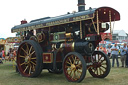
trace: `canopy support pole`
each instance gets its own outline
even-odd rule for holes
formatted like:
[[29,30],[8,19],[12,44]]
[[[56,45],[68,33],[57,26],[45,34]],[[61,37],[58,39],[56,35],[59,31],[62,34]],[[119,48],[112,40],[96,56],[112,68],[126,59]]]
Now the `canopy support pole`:
[[96,27],[94,22],[93,19],[91,19],[94,27],[96,33]]
[[111,11],[109,11],[109,15],[110,27],[110,32],[112,36],[112,32],[111,23]]
[[98,11],[97,12],[97,33],[99,36],[99,22]]
[[80,20],[80,39],[82,39],[82,22]]

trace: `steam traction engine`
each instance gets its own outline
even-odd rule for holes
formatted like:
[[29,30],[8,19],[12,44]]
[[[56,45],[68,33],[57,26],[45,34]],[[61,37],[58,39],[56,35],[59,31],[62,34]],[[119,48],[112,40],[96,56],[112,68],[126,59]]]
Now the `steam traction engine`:
[[111,31],[111,22],[114,21],[120,20],[120,14],[115,9],[108,7],[102,7],[93,9],[91,8],[88,10],[84,10],[85,7],[84,0],[78,0],[78,8],[79,12],[69,13],[65,15],[54,17],[47,17],[39,19],[33,20],[29,23],[26,22],[28,21],[21,21],[21,25],[14,26],[10,31],[20,33],[20,37],[22,41],[18,49],[17,56],[17,64],[19,71],[20,72],[22,76],[29,77],[37,77],[42,71],[42,69],[48,69],[49,72],[54,73],[64,73],[65,76],[68,81],[73,82],[81,82],[84,78],[86,74],[87,69],[93,77],[99,78],[103,78],[107,76],[109,74],[110,70],[110,62],[108,58],[104,53],[99,51],[95,51],[95,49],[98,44],[101,40],[101,34],[110,28]]

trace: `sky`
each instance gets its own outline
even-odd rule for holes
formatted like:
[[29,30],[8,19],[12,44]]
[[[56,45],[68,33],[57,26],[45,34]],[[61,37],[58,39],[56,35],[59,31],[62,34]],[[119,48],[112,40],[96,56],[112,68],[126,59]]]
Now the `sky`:
[[[71,12],[76,11],[77,13],[78,9],[77,4],[78,4],[78,0],[0,0],[0,38],[14,37],[15,35],[15,33],[11,33],[11,28],[15,26],[20,24],[20,21],[26,19],[29,23],[32,20],[41,18],[46,17],[53,17],[61,15],[67,14],[67,12],[73,13]],[[112,29],[117,30],[123,30],[127,32],[128,34],[128,7],[127,0],[85,0],[85,4],[86,4],[85,8],[86,10],[90,8],[88,7],[95,8],[101,7],[103,6],[107,6],[116,9],[120,14],[120,16],[121,20],[116,22],[115,21],[114,28]]]

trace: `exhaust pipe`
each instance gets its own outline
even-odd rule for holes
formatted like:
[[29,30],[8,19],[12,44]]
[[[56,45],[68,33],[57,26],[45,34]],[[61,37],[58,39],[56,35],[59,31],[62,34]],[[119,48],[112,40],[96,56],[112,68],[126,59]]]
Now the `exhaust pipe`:
[[78,11],[80,12],[81,11],[85,11],[85,0],[78,0]]

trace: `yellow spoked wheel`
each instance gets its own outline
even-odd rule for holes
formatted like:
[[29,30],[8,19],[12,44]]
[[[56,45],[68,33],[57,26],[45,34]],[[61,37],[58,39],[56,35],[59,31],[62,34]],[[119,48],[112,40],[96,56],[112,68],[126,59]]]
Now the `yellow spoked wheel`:
[[67,54],[64,60],[63,65],[63,71],[67,80],[71,82],[81,82],[84,78],[86,74],[86,64],[84,59],[82,55],[76,52],[71,52]]
[[42,69],[43,62],[42,57],[42,49],[38,43],[32,40],[27,40],[23,42],[20,44],[20,45],[18,49],[17,56],[17,66],[19,70],[19,72],[20,72],[22,76],[29,77],[36,77],[41,73]]
[[103,78],[107,76],[109,74],[111,67],[109,57],[108,59],[107,55],[100,51],[95,51],[92,56],[92,61],[93,65],[88,69],[90,74],[94,77],[99,78]]

